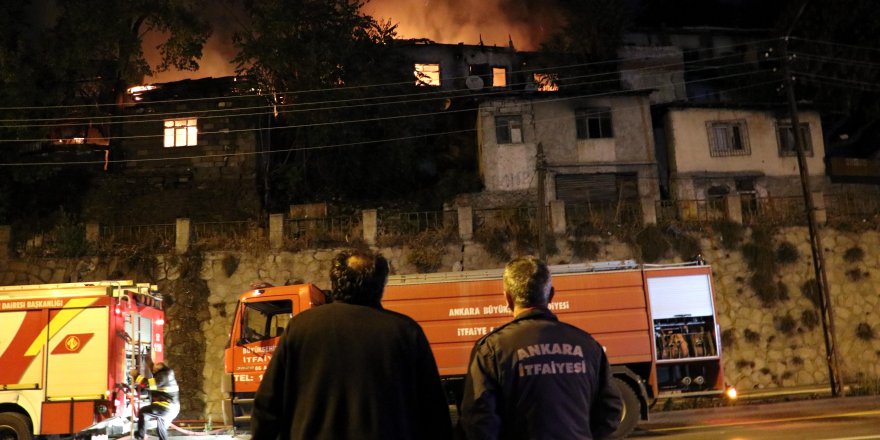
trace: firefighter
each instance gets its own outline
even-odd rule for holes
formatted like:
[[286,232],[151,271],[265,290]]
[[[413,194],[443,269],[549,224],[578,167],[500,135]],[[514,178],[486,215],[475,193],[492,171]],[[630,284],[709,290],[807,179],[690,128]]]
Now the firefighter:
[[179,390],[173,370],[162,362],[154,363],[149,355],[145,359],[147,370],[151,373],[151,377],[147,378],[140,374],[137,369],[132,369],[130,373],[134,380],[134,385],[140,388],[149,390],[151,403],[139,409],[137,429],[134,438],[138,440],[144,440],[146,432],[146,417],[156,418],[157,424],[157,434],[160,440],[167,440],[167,427],[170,423],[179,413]]
[[459,428],[467,439],[599,439],[610,436],[618,425],[621,415],[621,399],[611,380],[610,368],[602,346],[583,330],[559,321],[549,308],[554,293],[549,269],[543,261],[531,256],[516,258],[506,266],[503,276],[503,292],[515,318],[477,341],[472,352],[470,367],[465,382]]

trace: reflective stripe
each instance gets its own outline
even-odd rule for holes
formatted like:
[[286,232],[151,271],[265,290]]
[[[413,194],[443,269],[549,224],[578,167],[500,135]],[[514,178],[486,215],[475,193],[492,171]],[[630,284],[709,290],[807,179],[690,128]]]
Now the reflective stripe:
[[157,383],[155,379],[156,378],[149,378],[148,381],[148,386],[150,390],[157,390]]
[[160,401],[154,401],[156,402],[152,402],[152,404],[160,406],[166,407],[166,408],[171,406],[170,402]]
[[167,387],[161,387],[156,389],[156,391],[163,392],[178,392],[180,387],[176,386],[169,386]]
[[143,381],[144,377],[142,375],[138,375],[134,382],[135,384],[139,384]]

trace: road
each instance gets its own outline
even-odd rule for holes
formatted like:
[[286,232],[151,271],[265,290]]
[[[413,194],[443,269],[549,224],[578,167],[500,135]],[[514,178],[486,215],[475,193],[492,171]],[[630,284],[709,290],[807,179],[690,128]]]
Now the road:
[[698,439],[739,440],[861,440],[880,439],[880,396],[826,399],[770,404],[752,404],[741,406],[660,413],[655,413],[650,421],[642,424],[630,437],[669,440],[694,440]]

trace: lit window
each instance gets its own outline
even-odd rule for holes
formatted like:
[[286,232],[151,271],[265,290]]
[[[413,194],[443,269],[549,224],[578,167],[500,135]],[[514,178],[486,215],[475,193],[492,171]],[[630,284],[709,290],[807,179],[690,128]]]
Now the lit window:
[[197,139],[198,131],[196,119],[176,119],[174,120],[166,120],[164,123],[164,146],[167,148],[173,147],[192,146],[197,145]]
[[558,87],[557,82],[558,76],[557,74],[541,73],[534,73],[533,78],[537,91],[542,92],[549,92],[558,91]]
[[[790,122],[786,123],[777,123],[777,136],[780,156],[793,156],[797,155],[794,136],[794,132],[792,128],[792,124]],[[810,133],[810,128],[808,123],[801,123],[800,126],[801,137],[803,142],[803,150],[806,155],[812,155],[813,151]]]
[[710,151],[710,155],[714,157],[723,156],[733,156],[750,155],[750,149],[745,121],[741,120],[733,121],[711,121],[707,122],[707,127]]
[[496,142],[499,144],[523,143],[522,128],[522,118],[519,114],[514,116],[498,116],[495,118],[496,132]]
[[594,108],[590,109],[582,109],[575,111],[577,138],[583,139],[609,138],[613,136],[611,113],[610,108]]
[[422,64],[416,63],[414,69],[414,74],[416,78],[416,85],[427,86],[440,86],[440,64]]
[[507,87],[506,78],[506,69],[502,67],[493,67],[492,70],[493,76],[493,80],[492,87]]

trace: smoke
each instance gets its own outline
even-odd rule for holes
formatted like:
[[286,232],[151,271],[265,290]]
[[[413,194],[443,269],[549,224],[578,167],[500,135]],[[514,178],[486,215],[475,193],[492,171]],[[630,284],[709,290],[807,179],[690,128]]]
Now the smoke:
[[398,38],[425,38],[441,43],[453,43],[477,44],[481,39],[485,45],[506,46],[510,38],[518,50],[536,50],[540,44],[563,21],[560,12],[560,0],[529,1],[524,0],[371,0],[363,10],[379,20],[388,20],[398,24]]
[[[398,39],[426,38],[439,43],[454,43],[476,44],[482,41],[485,45],[507,46],[511,40],[517,50],[535,50],[563,21],[560,5],[564,0],[397,0],[371,0],[362,11],[381,21],[390,21],[398,25]],[[172,70],[157,73],[144,79],[145,83],[169,82],[188,78],[219,77],[235,74],[235,66],[229,62],[236,55],[231,39],[233,32],[241,26],[240,21],[244,15],[239,2],[221,2],[222,7],[205,9],[215,29],[204,47],[199,70],[195,72]],[[155,48],[162,40],[162,34],[152,34],[145,37],[144,52],[150,65],[156,67],[159,55]]]

